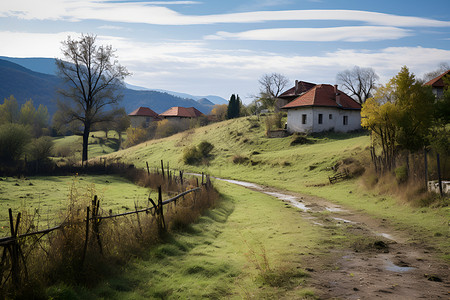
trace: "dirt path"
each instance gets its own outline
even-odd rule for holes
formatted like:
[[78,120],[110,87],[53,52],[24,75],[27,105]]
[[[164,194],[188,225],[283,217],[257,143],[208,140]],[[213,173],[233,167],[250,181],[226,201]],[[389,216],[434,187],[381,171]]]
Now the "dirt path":
[[[330,241],[332,245],[332,236],[338,232],[348,238],[348,246],[340,247],[330,246],[329,255],[314,256],[307,261],[312,280],[309,282],[315,287],[317,295],[324,299],[450,299],[450,266],[436,259],[432,248],[412,242],[406,233],[394,230],[388,226],[386,220],[378,220],[359,212],[352,211],[321,198],[278,190],[240,181],[224,180],[244,186],[253,190],[274,196],[300,209],[301,216],[307,219],[316,226],[322,227],[329,232]],[[326,210],[326,214],[319,214]]]

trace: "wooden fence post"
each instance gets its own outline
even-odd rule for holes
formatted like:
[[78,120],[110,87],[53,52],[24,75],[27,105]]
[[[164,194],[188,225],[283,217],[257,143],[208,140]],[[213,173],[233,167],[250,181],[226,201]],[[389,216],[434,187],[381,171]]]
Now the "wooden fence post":
[[158,222],[158,233],[161,235],[165,230],[165,222],[163,212],[162,193],[161,186],[159,186],[158,189],[158,204],[157,208]]
[[427,150],[425,146],[424,149],[424,161],[425,175],[424,173],[425,177],[425,187],[428,191],[428,165],[427,154]]
[[146,162],[147,172],[148,175],[150,175],[149,165],[148,162]]
[[442,197],[443,195],[442,182],[440,166],[440,158],[439,153],[436,153],[437,157],[436,156],[437,160],[437,167],[438,177],[438,181],[440,196]]
[[92,214],[93,221],[92,225],[93,229],[93,233],[95,234],[99,248],[101,254],[103,254],[101,241],[100,236],[99,227],[101,220],[102,219],[98,218],[100,201],[98,199],[96,194],[94,197],[94,200],[92,201],[93,205]]
[[135,208],[137,219],[139,230],[142,235],[142,228],[141,226],[140,219],[138,211],[137,203],[135,200],[134,205],[135,203]]
[[21,213],[18,214],[15,226],[14,227],[14,222],[11,208],[9,208],[8,211],[9,212],[10,226],[11,237],[13,241],[9,247],[8,245],[8,251],[10,252],[11,262],[11,268],[12,282],[15,288],[19,288],[20,284],[19,255],[19,247],[17,239],[17,234],[20,221]]
[[165,176],[164,167],[163,160],[161,160],[161,164],[162,172],[163,180]]

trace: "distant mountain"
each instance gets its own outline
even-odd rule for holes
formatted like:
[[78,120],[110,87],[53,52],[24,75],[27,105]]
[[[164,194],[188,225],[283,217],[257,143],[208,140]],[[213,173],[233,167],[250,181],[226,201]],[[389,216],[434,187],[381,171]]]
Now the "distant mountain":
[[192,99],[197,100],[204,98],[208,99],[210,101],[214,104],[228,104],[228,101],[225,99],[219,96],[212,95],[202,96],[196,96],[185,93],[176,92],[160,89],[155,89],[153,90],[166,93],[179,97],[184,98],[188,98]]
[[56,110],[56,90],[57,86],[61,86],[61,80],[55,76],[32,71],[26,68],[14,63],[0,59],[0,100],[3,104],[3,99],[13,95],[21,105],[29,99],[32,99],[36,108],[40,103],[47,107],[52,115]]
[[55,62],[55,59],[51,58],[16,58],[0,56],[0,59],[9,61],[19,65],[35,72],[42,73],[50,75],[56,75],[57,69]]
[[[19,104],[23,104],[27,99],[32,99],[36,108],[40,104],[46,105],[51,115],[56,111],[56,99],[62,97],[56,93],[57,89],[62,87],[62,82],[57,76],[36,72],[12,62],[0,59],[0,103],[3,103],[3,99],[13,95],[17,100]],[[155,91],[140,91],[124,88],[122,92],[124,96],[119,105],[125,107],[128,114],[140,106],[147,106],[159,114],[174,106],[194,107],[206,114],[210,112],[212,107],[208,105],[204,105],[192,99],[185,99],[168,94]]]
[[206,98],[200,98],[202,99],[198,99],[197,102],[203,105],[210,106],[214,106],[215,104],[208,99]]
[[[0,56],[0,59],[8,61],[15,63],[32,71],[46,74],[51,75],[56,75],[57,69],[54,58],[16,58]],[[185,93],[182,93],[159,89],[151,89],[143,87],[132,85],[126,83],[126,88],[133,90],[142,91],[155,91],[169,94],[177,97],[196,100],[206,98],[214,104],[228,104],[227,100],[219,96],[212,95],[204,96],[196,96]]]

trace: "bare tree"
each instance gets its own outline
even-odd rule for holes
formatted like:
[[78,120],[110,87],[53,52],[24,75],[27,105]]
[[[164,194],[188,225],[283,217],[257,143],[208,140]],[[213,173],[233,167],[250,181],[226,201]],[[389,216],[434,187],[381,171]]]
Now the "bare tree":
[[337,74],[336,79],[337,83],[343,86],[344,90],[349,93],[351,97],[352,97],[362,105],[367,99],[371,97],[371,93],[375,87],[376,82],[379,78],[378,76],[372,68],[363,68],[356,66],[350,70],[346,70]]
[[450,68],[449,64],[445,62],[441,62],[435,70],[424,74],[423,81],[425,83],[437,77],[443,73],[449,70],[450,70]]
[[258,98],[259,102],[261,102],[264,107],[271,109],[275,108],[277,97],[279,96],[289,83],[289,81],[287,77],[281,74],[277,73],[273,73],[271,74],[266,74],[262,76],[259,80],[260,88],[260,92]]
[[58,101],[58,108],[64,115],[69,122],[77,121],[82,123],[83,127],[83,132],[82,161],[85,162],[88,158],[88,140],[91,128],[94,124],[112,118],[113,112],[111,109],[113,104],[117,104],[122,97],[120,91],[123,86],[123,81],[126,76],[130,75],[126,68],[120,65],[116,59],[115,51],[110,45],[104,46],[96,46],[96,35],[82,35],[79,40],[74,40],[69,36],[67,40],[62,43],[62,52],[66,61],[57,58],[56,63],[60,76],[65,83],[64,89],[59,90],[59,93],[72,101]]

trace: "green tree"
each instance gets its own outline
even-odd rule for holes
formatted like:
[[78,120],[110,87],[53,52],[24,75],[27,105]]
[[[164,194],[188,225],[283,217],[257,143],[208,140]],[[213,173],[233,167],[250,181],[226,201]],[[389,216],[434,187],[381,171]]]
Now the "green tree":
[[232,94],[230,98],[229,103],[227,109],[227,119],[231,119],[236,118],[240,116],[240,110],[241,102],[239,96],[239,95]]
[[432,124],[432,114],[434,103],[434,98],[429,87],[424,87],[409,71],[407,67],[403,67],[400,72],[385,85],[378,88],[373,98],[370,98],[363,104],[361,114],[362,120],[361,125],[372,132],[372,143],[373,149],[379,148],[381,153],[382,163],[384,170],[391,170],[395,165],[396,158],[401,150],[411,153],[423,148],[428,142],[428,138]]
[[397,141],[401,149],[413,152],[420,150],[428,143],[427,138],[431,129],[433,114],[433,109],[435,98],[430,88],[423,86],[421,82],[417,81],[414,74],[410,73],[407,67],[403,67],[397,76],[393,78],[394,93],[393,94],[396,106],[399,112],[398,122]]
[[30,136],[29,131],[27,127],[21,124],[13,123],[6,123],[0,126],[0,162],[7,164],[11,164],[15,162],[21,158],[25,151],[25,147],[30,141]]
[[123,79],[130,74],[125,67],[121,66],[116,59],[115,51],[109,46],[96,46],[96,35],[82,35],[79,40],[72,40],[70,37],[62,43],[62,52],[67,62],[57,58],[56,63],[60,76],[66,84],[66,88],[59,91],[69,101],[62,101],[58,102],[58,108],[65,115],[65,119],[70,122],[74,121],[78,121],[82,123],[83,127],[82,162],[88,160],[88,141],[91,128],[96,123],[112,118],[113,110],[107,111],[105,110],[118,103],[122,96],[120,91],[123,87]]
[[235,94],[232,94],[230,98],[229,103],[227,109],[227,119],[231,119],[234,118],[234,114],[236,103],[236,99]]
[[13,95],[12,94],[9,98],[5,98],[3,103],[0,107],[0,124],[11,123],[17,123],[19,120],[19,108],[17,100],[15,99]]
[[227,116],[228,107],[229,106],[225,104],[219,105],[221,104],[216,104],[215,106],[214,104],[212,111],[211,109],[210,115],[214,116],[217,121],[221,121],[225,120]]
[[130,119],[123,107],[116,112],[116,115],[112,123],[112,129],[118,134],[119,142],[119,148],[120,148],[122,141],[122,133],[126,131],[130,126],[131,124]]

